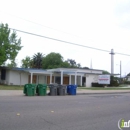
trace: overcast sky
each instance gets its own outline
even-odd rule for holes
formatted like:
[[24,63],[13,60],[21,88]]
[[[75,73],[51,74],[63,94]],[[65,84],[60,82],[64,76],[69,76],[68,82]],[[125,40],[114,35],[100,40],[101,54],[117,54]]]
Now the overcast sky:
[[[58,39],[82,45],[98,48],[110,51],[112,48],[116,52],[121,53],[130,54],[130,0],[0,0],[0,21],[3,23],[8,23],[10,28],[13,28],[41,35]],[[22,44],[23,48],[19,53],[16,59],[20,66],[21,60],[27,56],[31,56],[35,53],[40,52],[44,54],[48,54],[51,52],[56,52],[61,54],[64,58],[66,61],[68,58],[75,59],[78,64],[79,62],[83,68],[85,66],[90,67],[90,63],[92,58],[92,65],[93,69],[102,69],[111,72],[111,55],[107,52],[99,51],[83,47],[81,47],[43,38],[18,32],[17,31],[18,36],[22,38]],[[116,54],[114,56],[114,73],[120,73],[120,61],[122,61],[122,76],[130,72],[130,56],[124,56]]]

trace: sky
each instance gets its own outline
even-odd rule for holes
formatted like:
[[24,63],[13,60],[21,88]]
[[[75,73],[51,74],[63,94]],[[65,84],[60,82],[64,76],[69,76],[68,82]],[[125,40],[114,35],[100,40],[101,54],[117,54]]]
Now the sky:
[[[120,55],[116,53],[121,53],[130,55],[130,0],[18,0],[0,0],[1,5],[0,10],[0,23],[8,23],[9,27],[20,30],[36,34],[61,40],[74,43],[85,46],[97,48],[109,51],[114,48],[115,55],[114,56],[114,73],[120,73],[120,62],[121,60],[122,77],[130,72],[130,56]],[[107,52],[92,49],[85,47],[77,46],[45,38],[27,34],[23,33],[17,31],[18,39],[20,36],[22,40],[21,44],[23,47],[17,56],[16,60],[19,66],[21,65],[21,60],[27,56],[31,57],[38,52],[46,55],[52,52],[60,53],[64,58],[64,60],[70,59],[74,59],[78,63],[80,63],[82,67],[90,67],[92,60],[92,68],[95,69],[106,70],[111,72],[111,55]]]

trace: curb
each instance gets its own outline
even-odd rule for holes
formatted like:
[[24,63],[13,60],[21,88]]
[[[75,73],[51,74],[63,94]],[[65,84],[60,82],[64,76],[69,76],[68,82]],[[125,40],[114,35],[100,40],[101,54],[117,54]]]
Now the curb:
[[119,94],[126,93],[130,93],[130,92],[108,92],[106,93],[77,93],[77,95],[89,95],[102,94]]

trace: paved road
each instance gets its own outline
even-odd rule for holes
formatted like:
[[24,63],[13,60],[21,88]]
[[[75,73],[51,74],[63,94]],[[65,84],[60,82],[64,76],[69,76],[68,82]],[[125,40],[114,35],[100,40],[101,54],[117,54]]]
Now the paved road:
[[128,121],[130,118],[130,94],[118,94],[114,95],[106,94],[101,95],[99,94],[97,95],[88,95],[66,96],[55,96],[37,97],[39,96],[31,97],[27,97],[22,95],[20,96],[0,96],[0,130],[118,130],[117,123],[120,118],[124,118]]

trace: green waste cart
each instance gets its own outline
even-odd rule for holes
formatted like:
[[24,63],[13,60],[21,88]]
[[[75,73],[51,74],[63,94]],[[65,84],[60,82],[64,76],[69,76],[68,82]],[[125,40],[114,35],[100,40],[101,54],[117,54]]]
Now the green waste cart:
[[47,90],[47,85],[45,84],[38,84],[36,90],[37,94],[40,96],[46,96]]
[[34,96],[36,91],[36,85],[34,84],[25,84],[24,87],[23,93],[27,96]]
[[24,86],[23,93],[26,94],[27,92],[27,86],[29,85],[25,84]]

